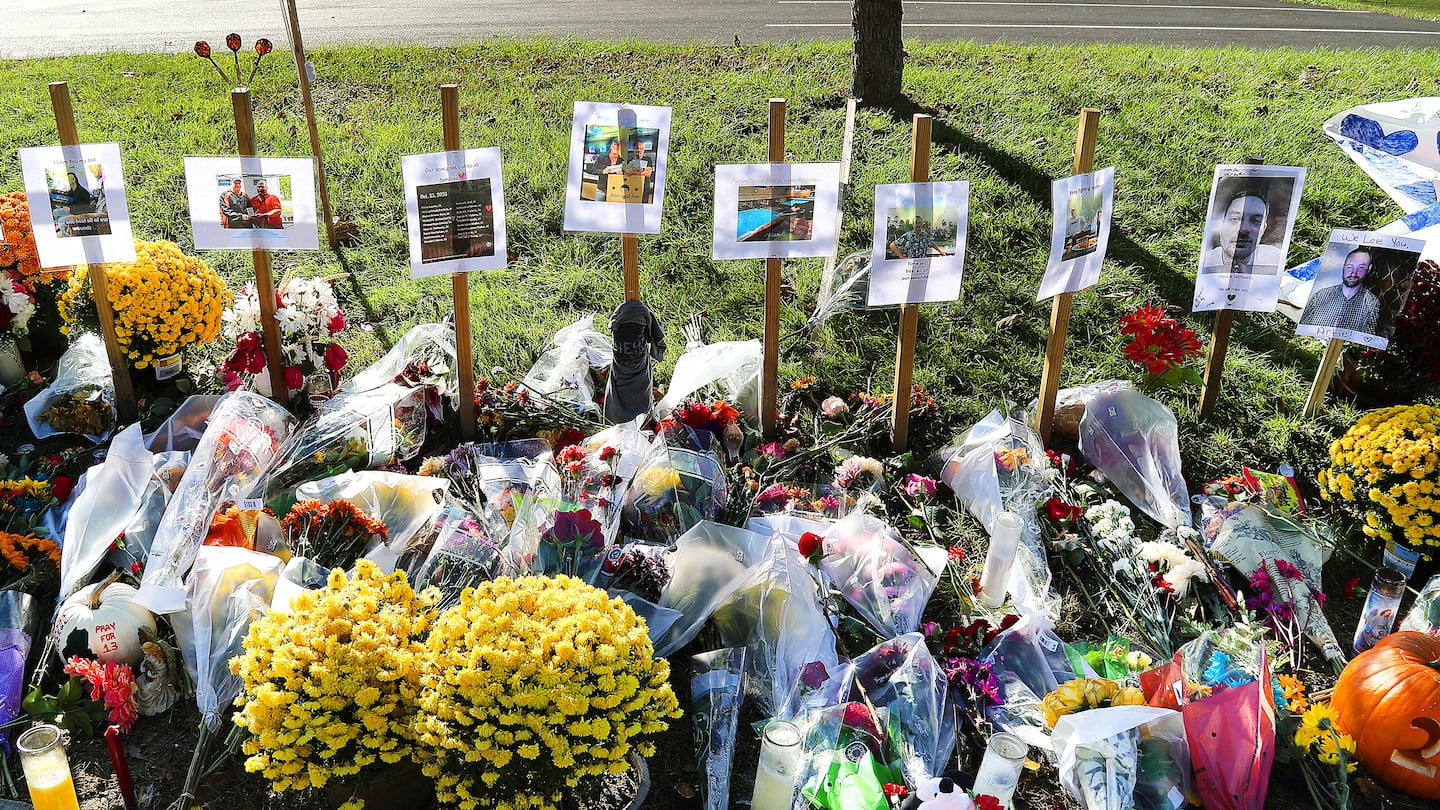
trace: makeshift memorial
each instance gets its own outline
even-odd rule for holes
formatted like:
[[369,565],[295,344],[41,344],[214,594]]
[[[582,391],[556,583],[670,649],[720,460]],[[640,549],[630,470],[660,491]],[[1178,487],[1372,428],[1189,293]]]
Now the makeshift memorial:
[[1120,318],[1121,334],[1132,339],[1121,351],[1125,359],[1143,367],[1146,375],[1141,384],[1141,390],[1148,393],[1161,388],[1181,388],[1186,385],[1203,383],[1199,371],[1187,364],[1188,360],[1200,357],[1203,353],[1201,342],[1195,332],[1169,316],[1159,306],[1142,306],[1133,313]]
[[677,540],[667,562],[671,576],[660,593],[659,606],[681,612],[683,616],[655,646],[657,656],[666,656],[681,648],[695,637],[712,614],[750,580],[757,568],[769,564],[769,538],[745,529],[701,521]]
[[[1063,643],[1051,628],[1048,620],[1037,614],[1027,614],[1017,621],[1009,618],[1001,621],[999,627],[982,626],[985,646],[970,658],[985,668],[947,660],[947,666],[967,687],[974,697],[973,702],[996,729],[1014,734],[1030,745],[1046,752],[1054,752],[1049,726],[1041,704],[1043,696],[1055,691],[1064,683],[1086,674],[1072,670],[1063,648]],[[949,655],[974,649],[974,640],[956,648]]]
[[921,634],[908,633],[877,645],[854,660],[851,701],[863,701],[871,707],[887,710],[889,720],[887,734],[894,749],[891,763],[901,771],[909,784],[919,784],[944,771],[955,749],[955,716],[949,698],[949,681],[940,665],[930,653]]
[[[627,534],[653,543],[669,545],[687,531],[703,522],[715,519],[728,500],[729,488],[724,469],[709,439],[711,429],[720,421],[733,423],[737,412],[721,403],[722,408],[691,405],[677,411],[682,421],[672,429],[664,425],[635,471],[626,495]],[[702,410],[706,426],[696,430],[683,421],[691,414],[699,415]],[[729,419],[717,419],[716,412],[724,414]]]
[[1355,657],[1340,675],[1332,696],[1334,729],[1355,739],[1355,756],[1367,771],[1386,784],[1418,797],[1440,801],[1440,752],[1434,745],[1440,737],[1440,707],[1434,697],[1440,690],[1440,640],[1418,632],[1399,632],[1380,640],[1375,646]]
[[1402,573],[1390,568],[1381,568],[1376,572],[1357,627],[1353,644],[1355,655],[1372,647],[1391,632],[1404,594],[1406,578]]
[[440,594],[435,607],[441,611],[457,603],[464,589],[476,586],[505,572],[506,567],[498,545],[489,535],[484,525],[460,506],[446,505],[435,520],[434,535],[427,551],[408,572],[418,588],[436,588]]
[[1387,406],[1420,399],[1426,387],[1440,380],[1440,337],[1432,327],[1440,318],[1440,264],[1431,260],[1422,260],[1411,277],[1409,294],[1403,307],[1395,317],[1388,347],[1382,350],[1353,347],[1346,353],[1340,375],[1340,385],[1358,396],[1365,404]]
[[904,785],[905,778],[893,763],[895,737],[890,733],[893,728],[887,709],[873,710],[865,703],[851,702],[815,711],[805,737],[802,760],[806,768],[798,782],[801,795],[815,807],[831,810],[884,810],[890,806],[885,785]]
[[62,556],[60,598],[68,597],[83,586],[104,560],[111,545],[124,532],[142,505],[153,471],[155,455],[145,448],[140,424],[134,424],[122,430],[112,441],[104,461],[91,467],[85,474],[87,485],[74,499],[65,528]]
[[569,406],[581,414],[598,414],[600,410],[595,403],[595,384],[591,374],[609,368],[613,362],[614,348],[610,340],[593,328],[593,314],[583,318],[558,331],[552,339],[552,346],[541,355],[523,379],[522,386],[532,393]]
[[55,381],[25,403],[24,410],[32,433],[38,438],[44,438],[60,433],[76,433],[96,442],[102,442],[114,428],[116,417],[114,408],[115,394],[109,362],[100,338],[91,333],[79,337],[61,357]]
[[170,710],[179,698],[178,691],[172,683],[172,677],[178,675],[177,659],[173,648],[165,647],[154,641],[147,641],[142,646],[143,656],[136,682],[134,698],[137,713],[141,716],[156,716]]
[[1434,547],[1440,544],[1440,499],[1436,498],[1435,476],[1440,469],[1440,458],[1437,454],[1437,428],[1440,424],[1440,409],[1421,404],[1387,408],[1365,414],[1329,447],[1329,466],[1319,473],[1320,494],[1358,522],[1364,534],[1387,544],[1408,545],[1429,561]]
[[1291,741],[1300,754],[1300,767],[1310,796],[1316,807],[1333,807],[1342,810],[1351,807],[1349,774],[1357,769],[1355,739],[1338,731],[1335,710],[1327,704],[1319,703],[1304,709],[1297,709],[1292,702],[1291,711],[1304,713],[1291,735]]
[[771,720],[765,727],[760,751],[758,768],[750,805],[755,810],[789,810],[793,805],[798,786],[802,736],[798,726],[793,723],[782,720]]
[[[0,268],[0,345],[29,349],[27,335],[31,319],[36,313],[36,297],[18,270]],[[23,375],[23,368],[17,364],[11,368],[0,367],[1,383],[8,385]],[[6,358],[12,361],[19,358]]]
[[653,365],[664,359],[666,348],[663,330],[651,310],[641,301],[630,300],[622,303],[613,314],[610,321],[614,352],[607,377],[604,401],[604,416],[611,422],[621,423],[649,413],[653,406]]
[[0,194],[0,238],[0,270],[14,271],[25,283],[53,284],[66,278],[69,272],[69,267],[42,272],[36,247],[29,209],[24,191]]
[[1011,734],[1000,732],[991,736],[987,743],[985,753],[974,779],[973,791],[979,795],[993,796],[1002,807],[1009,807],[1027,758],[1028,747],[1021,738]]
[[443,274],[505,268],[507,261],[506,223],[500,148],[489,148],[403,156],[401,162],[406,204],[409,252],[412,277],[419,278]]
[[[135,260],[106,265],[108,299],[113,312],[117,342],[136,369],[155,367],[157,376],[179,371],[176,359],[188,346],[212,343],[220,333],[221,315],[231,296],[222,279],[203,261],[184,255],[175,243],[135,241]],[[59,299],[59,312],[66,325],[62,330],[69,335],[76,324],[99,329],[86,265],[79,263]]]
[[182,577],[193,562],[216,510],[224,501],[238,501],[249,496],[263,481],[261,475],[293,428],[293,420],[283,408],[255,394],[238,390],[226,395],[214,408],[207,428],[165,512],[146,559],[141,589],[135,601],[157,613],[174,613],[186,608]]
[[[294,398],[306,392],[305,381],[322,374],[327,381],[320,393],[327,394],[338,386],[339,377],[348,359],[345,351],[334,338],[345,328],[346,321],[329,281],[323,278],[309,279],[287,276],[277,287],[275,316],[281,332],[281,351],[286,361],[287,387]],[[222,381],[228,391],[249,385],[264,395],[270,395],[265,353],[262,346],[261,310],[255,285],[248,282],[242,287],[233,304],[222,313],[223,335],[235,344],[221,366]]]
[[[653,737],[682,713],[670,686],[668,661],[655,658],[644,625],[627,605],[571,577],[498,579],[464,592],[459,603],[439,616],[425,644],[431,663],[424,675],[415,722],[415,757],[435,783],[440,802],[477,807],[520,806],[541,807],[559,803],[565,793],[581,790],[596,776],[621,770],[631,749],[646,757],[654,753]],[[514,694],[502,685],[517,678],[529,680],[529,690]],[[596,665],[611,668],[608,674],[595,674]]]
[[91,262],[116,264],[136,261],[136,244],[133,240],[126,201],[126,187],[119,146],[115,143],[36,147],[19,150],[33,234],[41,266],[48,268],[70,267]]
[[998,608],[1004,603],[1024,521],[1020,516],[1009,512],[1002,512],[994,517],[994,529],[979,584],[979,596],[981,603],[990,608]]
[[759,380],[761,364],[761,341],[737,341],[706,344],[697,341],[687,342],[686,350],[677,361],[664,397],[654,405],[653,413],[662,420],[689,398],[701,401],[717,397],[700,397],[711,387],[717,388],[716,395],[737,409],[752,427],[758,425],[759,409]]
[[877,185],[874,215],[874,238],[870,264],[869,307],[955,300],[960,297],[968,217],[969,185],[966,181]]
[[703,777],[700,783],[701,806],[706,810],[728,810],[731,774],[741,702],[745,694],[746,648],[729,648],[692,656],[692,679],[691,683],[692,721],[697,757]]
[[571,132],[564,226],[566,230],[659,234],[660,230],[672,109],[665,107],[576,101]]
[[36,535],[28,531],[21,533],[0,530],[0,557],[5,564],[0,567],[0,589],[22,591],[43,590],[45,586],[58,580],[61,561],[61,551],[53,539]]
[[1377,232],[1337,230],[1332,233],[1317,270],[1312,290],[1298,322],[1297,333],[1327,340],[1341,339],[1381,350],[1387,348],[1397,317],[1405,308],[1405,302],[1425,241]]
[[333,570],[325,588],[297,596],[293,613],[272,613],[252,623],[244,640],[244,652],[230,661],[230,671],[242,680],[235,723],[248,733],[242,744],[247,770],[262,773],[277,793],[327,787],[332,782],[354,785],[365,775],[406,760],[414,754],[412,723],[427,655],[424,640],[436,615],[434,591],[413,592],[403,572],[383,575],[373,563],[361,560],[352,577]]
[[429,404],[435,417],[440,419],[439,406],[441,397],[450,397],[453,403],[459,397],[454,328],[444,324],[428,323],[411,327],[382,358],[356,374],[339,388],[341,394],[371,391],[391,383],[414,387],[426,386],[438,394]]

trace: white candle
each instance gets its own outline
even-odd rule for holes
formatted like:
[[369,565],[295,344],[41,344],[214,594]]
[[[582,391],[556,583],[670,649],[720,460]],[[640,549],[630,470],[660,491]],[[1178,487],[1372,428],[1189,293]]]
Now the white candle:
[[1028,745],[1017,735],[1001,732],[990,738],[972,790],[977,795],[990,795],[998,799],[1003,807],[1009,808],[1028,752]]
[[980,582],[981,591],[980,600],[987,607],[996,608],[1004,603],[1011,571],[1018,546],[1023,519],[1013,512],[1002,512],[995,516],[991,540]]
[[792,806],[801,757],[801,737],[798,727],[793,723],[777,720],[769,723],[765,728],[751,806],[752,810],[790,810]]

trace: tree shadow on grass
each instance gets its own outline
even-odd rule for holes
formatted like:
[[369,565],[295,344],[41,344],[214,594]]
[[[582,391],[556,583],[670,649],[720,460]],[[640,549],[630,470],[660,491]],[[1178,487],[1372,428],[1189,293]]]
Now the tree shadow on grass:
[[358,274],[347,259],[343,248],[334,248],[332,251],[346,278],[351,295],[358,301],[365,317],[365,322],[371,325],[375,337],[386,351],[393,347],[394,342],[360,280]]

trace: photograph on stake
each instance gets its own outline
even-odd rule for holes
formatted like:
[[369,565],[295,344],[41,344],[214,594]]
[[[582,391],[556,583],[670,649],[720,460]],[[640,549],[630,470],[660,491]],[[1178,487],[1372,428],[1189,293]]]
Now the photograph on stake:
[[319,248],[313,159],[278,157],[185,157],[187,191],[196,248],[202,250],[231,249],[270,249],[313,250]]
[[135,260],[119,146],[115,143],[27,148],[19,150],[36,247],[42,266],[48,268],[95,262],[125,262]]
[[772,164],[716,165],[713,253],[715,259],[776,258],[831,255],[835,248],[840,169],[838,162],[814,164]]
[[1216,166],[1200,256],[1193,305],[1194,312],[1222,309],[1274,312],[1279,297],[1281,272],[1286,268],[1286,258],[1306,173],[1305,168],[1246,164]]
[[565,229],[573,231],[636,233],[659,233],[663,199],[671,110],[663,107],[577,102],[572,123],[570,158],[566,198]]
[[1095,172],[1057,179],[1052,185],[1053,222],[1050,257],[1036,300],[1042,301],[1067,292],[1077,292],[1095,284],[1099,278],[1108,243],[1113,208],[1114,186],[1114,168],[1110,167]]
[[507,251],[500,148],[492,147],[451,152],[404,156],[402,160],[411,271],[414,278],[461,272],[505,268]]
[[1378,349],[1386,349],[1394,330],[1395,319],[1404,309],[1412,278],[1426,244],[1423,240],[1390,234],[1336,229],[1332,234],[1321,261],[1309,299],[1300,317],[1296,333],[1324,339],[1340,339]]
[[968,181],[929,183],[883,184],[876,187],[874,230],[868,305],[877,306],[957,300],[961,290],[968,208]]

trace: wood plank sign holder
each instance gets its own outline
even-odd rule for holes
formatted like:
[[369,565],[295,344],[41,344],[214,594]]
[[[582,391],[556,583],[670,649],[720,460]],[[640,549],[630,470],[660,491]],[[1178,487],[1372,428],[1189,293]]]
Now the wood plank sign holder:
[[1345,341],[1338,338],[1332,338],[1327,342],[1325,351],[1322,357],[1319,368],[1304,406],[1303,416],[1307,418],[1313,417],[1318,414],[1328,389],[1335,373],[1338,362],[1343,351]]
[[[285,406],[289,398],[284,375],[284,361],[281,345],[281,337],[276,314],[276,297],[268,250],[254,249],[252,253],[261,317],[263,340],[271,389],[271,399]],[[231,95],[237,134],[237,151],[242,158],[257,156],[254,134],[252,101],[249,88],[234,88]]]
[[[1043,444],[1049,445],[1052,434],[1065,346],[1074,293],[1066,291],[1057,295],[1052,300],[1050,330],[1041,380],[1037,419],[1037,432]],[[1100,110],[1091,108],[1081,110],[1073,161],[1073,174],[1084,174],[1092,171],[1097,138]]]
[[328,186],[313,104],[308,66],[299,23],[296,0],[283,0],[286,16],[286,22],[290,37],[307,123],[312,154],[316,162],[319,196],[323,214],[328,244],[333,249],[338,247],[339,242],[328,193]]
[[[108,360],[111,368],[116,400],[115,404],[119,423],[123,425],[137,421],[138,409],[126,355],[120,348],[115,328],[114,315],[108,295],[108,278],[105,263],[93,262],[88,264],[87,270]],[[51,82],[48,87],[61,146],[76,146],[80,144],[67,82]]]
[[[918,332],[918,304],[908,303],[901,306],[894,384],[891,439],[892,449],[896,452],[904,452],[908,443],[909,420],[915,346]],[[912,128],[912,149],[910,179],[912,183],[927,183],[930,178],[930,156],[932,136],[932,117],[924,114],[914,114]]]
[[[459,387],[459,415],[462,439],[472,441],[476,434],[475,391],[475,376],[472,343],[471,312],[468,279],[466,272],[452,273],[452,281]],[[460,150],[460,136],[458,84],[441,84],[440,88],[443,126],[443,145],[447,153]]]
[[622,233],[622,251],[623,279],[624,296],[626,301],[640,300],[639,283],[638,254],[638,235],[630,233]]
[[[782,288],[782,259],[769,257],[766,261],[766,284],[765,288],[761,386],[761,414],[762,432],[766,441],[774,440],[777,433],[778,411],[778,378],[780,311]],[[785,163],[785,119],[786,99],[772,98],[768,101],[769,113],[768,162],[773,163]]]
[[[1198,408],[1199,419],[1207,420],[1212,416],[1217,402],[1220,388],[1224,362],[1233,325],[1235,310],[1221,309],[1216,312],[1214,332],[1207,356],[1203,388]],[[1245,158],[1246,165],[1263,165],[1263,159],[1257,156]],[[1205,247],[1202,242],[1202,254]]]

